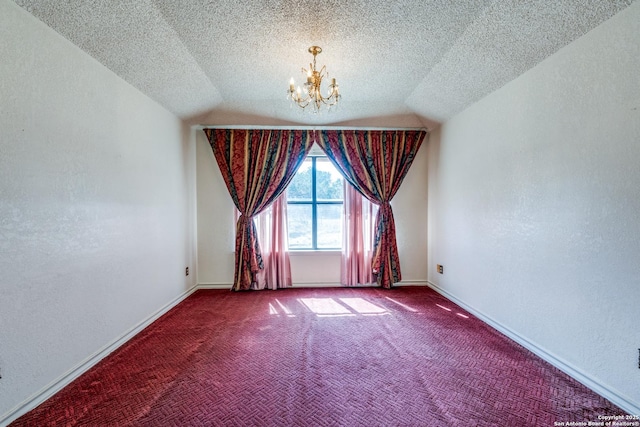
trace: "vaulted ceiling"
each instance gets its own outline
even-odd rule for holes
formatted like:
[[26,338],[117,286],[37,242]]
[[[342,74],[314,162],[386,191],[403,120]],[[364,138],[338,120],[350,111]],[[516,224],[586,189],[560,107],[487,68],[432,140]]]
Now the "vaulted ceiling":
[[[632,0],[219,0],[14,0],[18,4],[131,84],[181,118],[204,122],[216,121],[215,117],[248,117],[262,124],[281,124],[286,123],[336,125],[347,122],[380,123],[395,117],[415,117],[426,126],[446,120],[488,94],[504,85],[629,5]],[[291,108],[286,97],[289,79],[303,80],[301,69],[313,59],[306,49],[317,44],[323,49],[317,60],[319,66],[326,65],[329,75],[337,79],[343,97],[338,109],[327,114],[301,114],[298,108]]]

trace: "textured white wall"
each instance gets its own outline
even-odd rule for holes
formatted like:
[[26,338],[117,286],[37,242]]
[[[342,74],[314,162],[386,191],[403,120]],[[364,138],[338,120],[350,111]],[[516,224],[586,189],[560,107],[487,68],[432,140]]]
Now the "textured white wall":
[[[198,245],[198,283],[230,285],[233,281],[235,226],[233,220],[233,205],[207,139],[202,131],[196,131],[197,151]],[[427,282],[427,266],[425,262],[427,254],[427,147],[425,142],[419,151],[400,189],[392,201],[396,226],[403,281],[418,282]],[[340,254],[294,255],[290,258],[294,285],[315,284],[340,284]]]
[[0,187],[0,421],[11,410],[195,285],[195,276],[185,277],[185,266],[194,268],[195,176],[195,153],[179,120],[9,0],[0,0]]
[[[640,295],[640,70],[640,3],[636,3],[510,83],[446,122],[433,136],[429,148],[429,280],[473,308],[580,371],[631,405],[640,408],[640,372],[638,366]],[[444,276],[435,272],[435,263],[444,264]]]
[[195,132],[197,164],[196,170],[197,194],[197,218],[198,270],[197,275],[198,283],[229,285],[233,283],[234,269],[235,226],[234,215],[234,206],[214,157],[212,150],[204,133],[199,130]]
[[428,269],[425,260],[427,256],[427,227],[428,199],[427,195],[428,183],[428,144],[427,137],[419,150],[400,188],[391,202],[396,226],[396,232],[403,282],[426,282]]

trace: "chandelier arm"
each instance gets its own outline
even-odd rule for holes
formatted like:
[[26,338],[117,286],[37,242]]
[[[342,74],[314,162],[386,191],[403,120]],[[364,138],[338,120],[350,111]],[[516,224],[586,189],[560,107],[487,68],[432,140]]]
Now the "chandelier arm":
[[[324,98],[323,96],[322,101],[322,103],[328,106],[331,106],[336,105],[339,99],[339,95],[337,96],[331,95],[330,97]],[[332,103],[328,101],[332,101],[331,100],[333,99]]]

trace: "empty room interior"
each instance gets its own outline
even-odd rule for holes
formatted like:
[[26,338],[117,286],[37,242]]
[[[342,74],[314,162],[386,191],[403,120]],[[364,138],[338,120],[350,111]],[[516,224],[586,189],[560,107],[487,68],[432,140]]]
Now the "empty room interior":
[[[384,311],[374,322],[397,318],[391,310],[410,310],[409,296],[437,302],[432,310],[448,309],[493,333],[616,408],[600,418],[577,415],[574,421],[639,423],[640,391],[640,2],[631,0],[511,1],[288,1],[90,1],[0,0],[0,425],[8,425],[33,411],[171,314],[199,298],[252,305],[257,311],[305,322],[322,295]],[[371,171],[371,162],[353,163],[352,153],[375,153],[398,185],[372,204],[369,247],[378,249],[365,260],[367,279],[346,283],[347,203],[373,200],[359,171]],[[286,206],[288,280],[258,291],[254,240],[260,242],[265,262],[271,256],[262,225],[256,229],[259,202],[275,217],[279,201]],[[270,195],[250,206],[236,178],[264,168],[252,159],[263,150],[236,148],[268,134],[274,138],[264,150],[290,157],[286,175],[268,174]],[[359,409],[346,409],[330,421],[306,419],[305,425],[355,425],[348,421]],[[435,418],[443,425],[457,425],[454,404]],[[299,307],[254,302],[296,295]],[[361,323],[360,307],[341,304],[339,308]],[[294,416],[263,425],[303,424]],[[416,331],[415,340],[429,339],[427,326]],[[197,425],[225,425],[222,421],[208,419]],[[502,406],[494,402],[492,416],[499,417]],[[336,320],[314,318],[310,326]],[[475,418],[468,425],[494,425]],[[242,425],[242,414],[226,425]],[[385,305],[363,295],[380,295]]]

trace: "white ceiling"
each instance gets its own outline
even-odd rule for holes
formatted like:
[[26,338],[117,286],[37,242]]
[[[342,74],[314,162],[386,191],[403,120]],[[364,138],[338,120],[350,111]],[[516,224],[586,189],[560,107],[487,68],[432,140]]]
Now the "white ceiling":
[[[447,119],[518,76],[629,5],[632,0],[227,0],[16,0],[18,4],[144,93],[180,117],[203,122],[247,117],[259,124],[307,124],[376,123],[383,127],[392,118],[412,117],[427,126]],[[298,108],[290,108],[285,95],[290,77],[302,81],[301,66],[307,66],[313,57],[306,50],[312,45],[320,45],[323,50],[316,61],[338,80],[343,97],[338,110],[321,114],[301,114]]]

